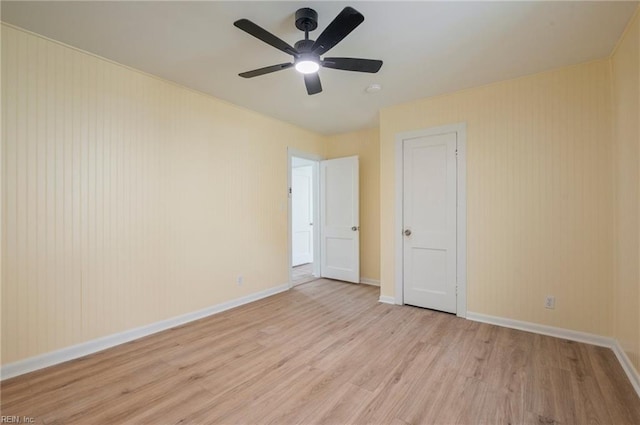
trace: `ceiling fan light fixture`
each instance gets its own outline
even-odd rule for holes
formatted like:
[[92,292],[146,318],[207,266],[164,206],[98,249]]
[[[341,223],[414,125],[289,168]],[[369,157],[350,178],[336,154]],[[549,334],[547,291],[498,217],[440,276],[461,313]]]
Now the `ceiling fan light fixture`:
[[320,67],[319,63],[313,60],[309,59],[302,59],[304,60],[297,61],[295,65],[295,69],[299,72],[303,74],[309,74],[316,73]]
[[345,7],[322,32],[315,40],[309,39],[309,32],[317,29],[317,12],[309,8],[303,8],[296,10],[295,21],[296,28],[304,32],[304,39],[298,41],[292,46],[275,35],[247,19],[240,19],[234,22],[234,26],[269,45],[293,57],[293,61],[260,68],[238,74],[244,78],[251,78],[294,67],[299,72],[303,74],[308,96],[322,92],[322,87],[318,73],[320,67],[349,71],[372,73],[378,72],[384,62],[377,60],[346,57],[324,57],[327,52],[340,42],[364,21],[364,16],[359,12],[351,7]]

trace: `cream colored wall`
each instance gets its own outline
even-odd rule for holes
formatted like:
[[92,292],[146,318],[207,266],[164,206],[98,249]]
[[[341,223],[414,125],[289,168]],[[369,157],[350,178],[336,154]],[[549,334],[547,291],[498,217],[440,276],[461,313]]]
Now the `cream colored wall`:
[[614,151],[615,215],[615,254],[614,335],[635,367],[640,372],[640,175],[640,17],[637,11],[635,17],[631,22],[612,56],[612,68],[615,146]]
[[[3,191],[2,360],[4,364],[220,303],[288,282],[287,257],[287,145],[312,153],[324,154],[324,137],[300,129],[16,29],[2,25],[2,107]],[[236,285],[236,276],[244,275],[244,285]]]
[[360,254],[361,278],[379,282],[380,276],[380,230],[379,201],[380,197],[379,184],[380,151],[379,146],[379,132],[376,128],[342,134],[328,137],[325,151],[328,159],[355,155],[359,155],[360,183]]
[[[606,335],[612,335],[612,291],[613,245],[611,225],[613,219],[610,73],[608,60],[602,60],[382,109],[380,116],[381,201],[381,293],[385,296],[394,296],[394,263],[395,137],[397,133],[462,122],[467,123],[467,239],[468,311]],[[556,310],[543,309],[545,295],[556,296]]]

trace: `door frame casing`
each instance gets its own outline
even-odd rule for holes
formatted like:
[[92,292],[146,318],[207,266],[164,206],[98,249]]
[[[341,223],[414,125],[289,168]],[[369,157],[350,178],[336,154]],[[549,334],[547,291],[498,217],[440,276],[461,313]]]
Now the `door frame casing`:
[[404,166],[403,161],[404,140],[456,132],[456,160],[456,256],[456,315],[460,317],[466,317],[467,303],[466,247],[466,123],[458,123],[396,134],[395,151],[395,223],[394,227],[395,239],[395,304],[403,305],[404,301],[403,286],[404,288],[403,217]]
[[287,147],[287,212],[287,240],[288,252],[287,256],[288,278],[289,288],[293,287],[292,264],[292,197],[289,190],[292,186],[292,158],[294,157],[306,159],[314,162],[312,175],[313,175],[313,231],[313,275],[320,278],[320,210],[319,201],[320,195],[319,186],[320,182],[319,173],[319,164],[324,158],[318,155]]

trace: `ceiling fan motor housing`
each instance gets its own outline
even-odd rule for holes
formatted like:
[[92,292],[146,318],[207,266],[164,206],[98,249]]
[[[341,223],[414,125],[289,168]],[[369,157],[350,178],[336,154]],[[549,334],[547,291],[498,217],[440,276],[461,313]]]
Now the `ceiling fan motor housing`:
[[301,40],[297,41],[294,45],[295,49],[299,51],[300,52],[310,52],[312,47],[314,43],[314,40],[310,40],[309,39],[305,40]]
[[318,25],[317,22],[318,16],[316,11],[310,8],[301,8],[296,11],[295,18],[295,25],[299,30],[304,31],[312,31],[316,29]]

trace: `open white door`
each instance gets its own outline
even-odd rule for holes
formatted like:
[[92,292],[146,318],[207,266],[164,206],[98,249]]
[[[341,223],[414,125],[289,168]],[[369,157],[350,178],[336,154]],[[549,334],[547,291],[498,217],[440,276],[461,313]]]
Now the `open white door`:
[[321,276],[356,283],[360,282],[359,258],[359,165],[357,156],[321,161],[320,166],[321,189],[320,193],[321,215]]

